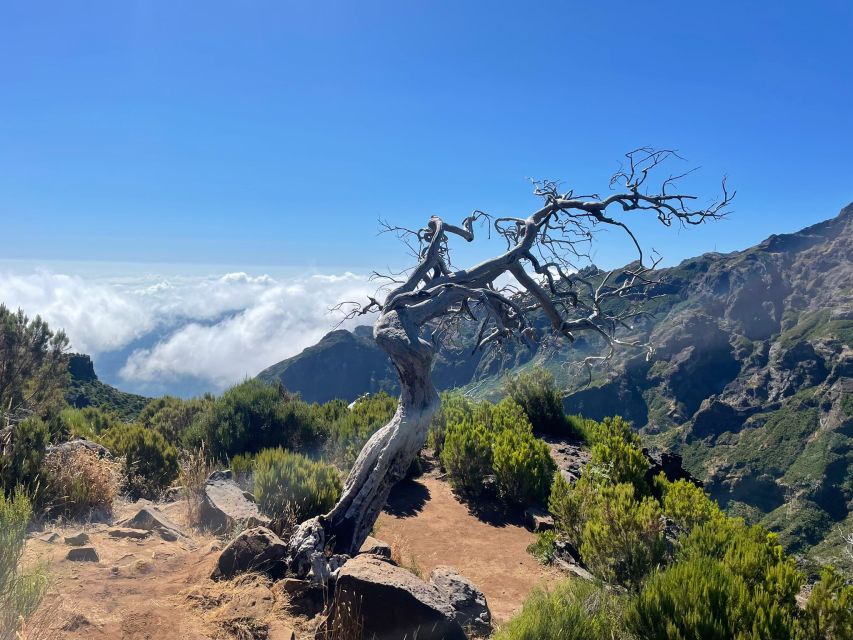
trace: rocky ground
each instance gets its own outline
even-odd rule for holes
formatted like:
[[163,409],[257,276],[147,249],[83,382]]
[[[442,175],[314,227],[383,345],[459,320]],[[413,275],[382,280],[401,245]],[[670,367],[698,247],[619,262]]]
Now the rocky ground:
[[[110,522],[63,525],[51,522],[30,536],[24,562],[46,562],[50,568],[51,589],[26,638],[154,640],[174,639],[205,640],[265,638],[271,640],[312,637],[321,618],[284,584],[255,574],[228,581],[215,581],[210,578],[227,538],[191,530],[186,523],[186,503],[179,501],[164,504],[118,503]],[[495,622],[504,622],[518,610],[531,587],[560,579],[558,571],[541,566],[525,549],[536,537],[517,522],[494,513],[475,514],[454,496],[448,484],[434,470],[415,480],[406,481],[397,488],[377,526],[376,537],[387,540],[400,564],[426,579],[437,565],[451,565],[485,593]],[[148,505],[160,523],[150,521]]]

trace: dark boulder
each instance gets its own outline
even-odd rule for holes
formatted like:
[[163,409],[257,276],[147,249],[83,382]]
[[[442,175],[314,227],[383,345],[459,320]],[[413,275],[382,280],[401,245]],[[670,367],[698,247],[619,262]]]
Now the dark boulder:
[[359,555],[345,564],[338,574],[335,597],[327,624],[343,624],[360,619],[364,637],[386,640],[399,640],[416,637],[420,640],[465,640],[465,633],[456,618],[457,614],[446,597],[439,588],[422,580],[406,570],[372,555]]
[[224,578],[229,579],[241,573],[252,571],[265,573],[276,579],[283,577],[287,566],[284,561],[287,551],[287,545],[274,533],[265,527],[256,527],[243,532],[236,538],[221,552],[215,569],[212,575],[214,579]]
[[81,562],[99,562],[99,557],[95,549],[90,546],[83,546],[79,547],[75,547],[69,550],[65,558],[70,561]]

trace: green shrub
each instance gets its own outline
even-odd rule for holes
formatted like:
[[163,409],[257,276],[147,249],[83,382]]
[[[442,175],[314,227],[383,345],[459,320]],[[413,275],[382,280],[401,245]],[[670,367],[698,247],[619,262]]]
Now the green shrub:
[[844,576],[832,567],[824,567],[820,579],[814,586],[797,622],[798,640],[846,640],[853,637],[853,585],[846,584]]
[[638,588],[644,577],[664,559],[665,548],[660,507],[655,499],[647,497],[639,499],[635,496],[634,487],[628,483],[601,487],[600,495],[587,519],[583,534],[583,540],[580,550],[582,557],[594,573],[603,579],[634,589]]
[[591,450],[591,464],[605,471],[611,484],[630,483],[639,495],[648,495],[652,492],[644,476],[650,466],[639,445],[639,438],[631,429],[630,425],[618,416],[596,424],[592,429],[594,443]]
[[496,434],[492,449],[493,467],[499,494],[509,503],[523,506],[543,503],[547,500],[556,465],[551,457],[548,445],[533,435],[523,413],[524,423],[518,422],[507,425]]
[[528,417],[535,432],[562,436],[571,435],[581,438],[583,434],[573,429],[574,423],[567,420],[563,410],[562,394],[556,385],[553,375],[547,370],[540,368],[535,368],[528,372],[523,372],[515,376],[509,376],[505,383],[505,390],[508,396],[521,406]]
[[345,409],[327,428],[327,439],[325,449],[326,457],[347,468],[353,464],[364,445],[374,433],[388,423],[396,410],[398,401],[383,391],[372,396],[361,398],[353,404],[351,409]]
[[496,640],[627,640],[621,617],[622,602],[619,597],[606,590],[603,586],[582,580],[570,580],[559,584],[550,592],[537,588],[526,599],[521,613],[500,629],[495,636]]
[[681,540],[676,562],[671,567],[650,579],[644,587],[630,616],[631,625],[640,638],[746,638],[758,640],[783,640],[796,637],[793,632],[798,611],[795,598],[803,583],[803,577],[795,568],[793,561],[785,556],[774,535],[759,527],[747,527],[742,521],[725,518],[712,518],[703,524],[699,524]]
[[273,518],[279,516],[289,509],[293,509],[300,520],[324,513],[330,510],[337,500],[341,491],[341,480],[338,472],[333,466],[320,462],[315,462],[299,454],[277,448],[260,451],[255,460],[254,481],[255,496],[262,510]]
[[587,518],[591,512],[598,497],[598,487],[590,479],[590,474],[584,474],[573,486],[558,472],[554,477],[548,504],[548,508],[554,518],[556,530],[570,541],[577,549],[581,546]]
[[460,422],[448,423],[444,445],[441,456],[442,465],[446,471],[451,485],[456,489],[474,497],[482,494],[484,477],[492,472],[492,454],[491,441],[492,435],[486,425],[481,422],[477,422],[471,417],[464,417]]
[[557,533],[552,530],[537,533],[537,537],[535,542],[527,546],[526,551],[532,555],[542,564],[550,564],[553,560],[556,551]]
[[676,564],[667,570],[651,577],[642,591],[626,613],[627,626],[642,640],[733,640],[741,637],[752,639],[751,635],[738,635],[744,630],[746,604],[749,599],[749,593],[743,580],[726,569],[721,563],[710,558],[700,557]]
[[133,500],[143,497],[154,498],[175,479],[178,473],[178,452],[158,431],[146,428],[137,424],[122,424],[113,427],[104,433],[101,439],[103,443],[113,454],[124,458],[124,474],[123,489]]
[[281,446],[295,450],[314,444],[319,439],[320,429],[316,412],[312,407],[281,387],[268,385],[261,381],[253,379],[233,387],[211,402],[209,407],[196,415],[190,428],[184,434],[183,439],[188,448],[197,448],[203,441],[209,453],[214,459],[224,460],[241,453],[256,453],[263,449]]
[[236,476],[244,476],[253,473],[254,465],[256,456],[249,454],[238,454],[231,459],[229,463],[229,467]]
[[80,437],[93,440],[100,434],[121,422],[120,418],[114,413],[95,407],[87,407],[79,409],[69,407],[60,412],[59,417],[63,436],[69,438]]
[[441,405],[432,420],[427,440],[428,446],[432,449],[435,456],[440,459],[444,444],[448,425],[457,424],[466,419],[473,419],[475,414],[484,423],[488,421],[488,416],[491,411],[489,404],[485,402],[476,402],[458,392],[441,392]]
[[12,426],[10,445],[6,451],[0,454],[0,493],[8,494],[21,485],[31,492],[36,489],[41,465],[49,439],[49,428],[45,422],[37,418],[29,418]]
[[31,503],[23,492],[18,491],[7,497],[0,491],[0,640],[16,640],[19,617],[26,618],[35,612],[46,590],[46,576],[42,567],[25,573],[20,569],[19,564],[26,540],[27,529],[32,513]]
[[208,394],[202,397],[186,400],[170,396],[164,396],[150,401],[140,413],[138,421],[145,427],[159,431],[170,444],[176,445],[181,442],[189,431],[195,419],[214,404],[214,397]]
[[663,497],[662,504],[664,514],[668,517],[679,527],[686,532],[692,531],[696,526],[704,524],[713,519],[720,519],[724,516],[718,505],[710,499],[703,489],[686,480],[678,480],[670,483],[661,475],[658,479],[658,484],[663,488]]
[[794,620],[796,609],[794,604],[762,584],[751,585],[745,577],[725,562],[707,556],[697,556],[678,562],[666,570],[651,577],[626,615],[629,627],[640,639],[657,640],[685,640],[695,638],[711,640],[747,639],[754,640],[783,640],[796,638]]

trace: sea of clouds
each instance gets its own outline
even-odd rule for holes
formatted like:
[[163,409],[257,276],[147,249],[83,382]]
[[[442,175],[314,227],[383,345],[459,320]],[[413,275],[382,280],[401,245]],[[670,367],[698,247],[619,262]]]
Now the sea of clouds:
[[341,322],[341,316],[329,310],[340,301],[363,300],[377,289],[366,277],[351,273],[275,277],[241,272],[199,276],[125,275],[82,275],[41,268],[27,272],[7,268],[0,271],[0,301],[13,308],[22,308],[30,317],[39,314],[54,328],[67,331],[73,350],[92,355],[99,377],[128,391],[149,394],[174,393],[186,395],[207,390],[217,392],[317,342],[323,335]]

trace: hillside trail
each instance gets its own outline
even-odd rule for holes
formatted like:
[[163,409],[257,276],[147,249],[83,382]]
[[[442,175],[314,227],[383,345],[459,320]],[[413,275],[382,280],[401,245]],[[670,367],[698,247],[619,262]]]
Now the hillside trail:
[[[225,540],[186,528],[186,506],[182,501],[155,506],[189,535],[169,542],[154,534],[142,540],[110,537],[111,524],[50,524],[27,540],[23,563],[42,562],[49,568],[50,584],[48,593],[25,640],[65,639],[82,640],[223,640],[231,638],[282,637],[275,634],[256,636],[245,626],[253,621],[293,628],[297,638],[310,638],[317,621],[288,615],[286,596],[266,579],[256,576],[231,582],[215,582],[209,578]],[[556,570],[540,565],[525,549],[536,537],[517,522],[507,520],[499,513],[474,514],[455,495],[437,471],[429,471],[421,477],[398,484],[378,522],[376,536],[395,546],[404,566],[419,568],[425,580],[436,565],[450,564],[484,591],[496,623],[503,623],[518,611],[532,587],[552,583],[561,577]],[[71,548],[63,539],[84,530],[99,557],[98,562],[75,562],[65,558]],[[143,504],[119,502],[114,508],[113,522],[134,515]],[[58,535],[52,543],[39,539],[51,531]]]
[[377,523],[374,536],[397,548],[403,565],[420,571],[426,580],[435,566],[446,565],[454,567],[484,592],[495,623],[502,624],[520,611],[526,597],[534,587],[547,587],[565,578],[565,574],[551,567],[541,565],[526,549],[537,537],[525,528],[520,520],[493,509],[475,513],[457,497],[437,469],[433,468],[418,478],[401,481],[394,489]]

